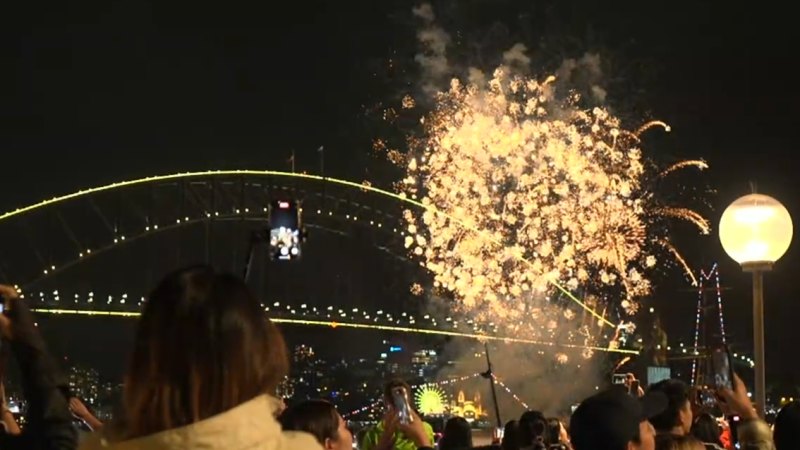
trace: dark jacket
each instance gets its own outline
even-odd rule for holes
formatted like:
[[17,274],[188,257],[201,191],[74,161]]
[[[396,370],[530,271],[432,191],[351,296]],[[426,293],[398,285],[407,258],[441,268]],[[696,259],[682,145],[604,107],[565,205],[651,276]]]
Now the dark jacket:
[[23,434],[19,436],[0,435],[0,450],[74,450],[77,446],[77,435],[72,423],[72,418],[65,393],[68,386],[67,381],[55,361],[47,351],[44,341],[35,326],[32,314],[25,302],[21,300],[14,303],[14,307],[6,312],[12,323],[13,329],[13,337],[10,341],[3,341],[1,345],[10,345],[12,353],[21,373],[23,392],[29,406],[26,416],[26,422]]

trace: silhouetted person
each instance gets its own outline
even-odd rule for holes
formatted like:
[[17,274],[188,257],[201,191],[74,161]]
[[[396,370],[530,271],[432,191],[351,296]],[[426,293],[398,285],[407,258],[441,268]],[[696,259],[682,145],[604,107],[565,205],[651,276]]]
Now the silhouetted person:
[[800,449],[800,402],[795,401],[789,403],[782,407],[776,418],[774,429],[774,442],[777,450],[781,450]]
[[442,438],[440,440],[438,446],[439,450],[467,450],[472,448],[472,431],[470,426],[466,419],[459,417],[453,417],[448,420],[445,425]]

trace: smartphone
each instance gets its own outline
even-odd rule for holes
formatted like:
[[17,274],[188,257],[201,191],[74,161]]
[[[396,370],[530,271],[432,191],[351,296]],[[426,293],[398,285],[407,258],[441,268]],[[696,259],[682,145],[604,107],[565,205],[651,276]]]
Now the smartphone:
[[639,396],[640,381],[639,380],[635,380],[630,383],[629,392],[632,396],[637,397]]
[[5,299],[1,294],[0,296],[0,314],[4,313],[5,307]]
[[623,385],[625,384],[627,379],[627,375],[625,374],[612,374],[612,384],[617,385]]
[[280,260],[290,260],[299,258],[301,253],[301,234],[300,209],[297,201],[289,200],[276,200],[271,203],[269,216],[270,238],[269,246],[273,259]]
[[393,404],[398,414],[398,417],[401,424],[408,424],[413,421],[413,417],[411,413],[411,409],[408,398],[408,393],[405,387],[400,386],[392,389],[392,396]]
[[714,385],[718,388],[725,388],[733,390],[733,382],[734,378],[728,350],[726,347],[720,347],[714,349],[712,353],[712,365]]

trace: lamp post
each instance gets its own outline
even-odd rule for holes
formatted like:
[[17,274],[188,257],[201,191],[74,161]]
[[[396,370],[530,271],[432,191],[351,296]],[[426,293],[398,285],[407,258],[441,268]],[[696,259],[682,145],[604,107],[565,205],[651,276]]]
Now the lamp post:
[[739,198],[729,205],[723,213],[719,225],[719,233],[720,241],[726,253],[742,266],[743,270],[753,274],[753,321],[755,368],[755,397],[757,410],[760,417],[764,419],[766,395],[764,337],[763,272],[771,270],[774,263],[787,251],[792,239],[793,228],[791,218],[785,207],[772,197],[753,193]]

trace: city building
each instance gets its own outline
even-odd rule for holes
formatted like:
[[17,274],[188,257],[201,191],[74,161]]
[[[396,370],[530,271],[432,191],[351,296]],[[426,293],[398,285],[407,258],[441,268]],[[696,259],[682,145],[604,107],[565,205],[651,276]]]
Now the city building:
[[101,387],[99,374],[96,369],[76,365],[69,368],[69,385],[71,395],[80,399],[87,405],[97,405],[100,399]]
[[438,355],[436,351],[431,349],[423,349],[413,353],[411,360],[411,367],[416,376],[426,379],[434,376],[438,368]]

